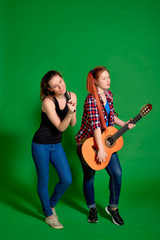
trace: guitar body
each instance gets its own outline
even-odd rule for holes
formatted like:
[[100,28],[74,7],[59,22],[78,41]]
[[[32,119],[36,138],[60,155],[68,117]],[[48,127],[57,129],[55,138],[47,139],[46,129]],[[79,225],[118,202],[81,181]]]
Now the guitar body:
[[108,129],[104,131],[102,135],[102,140],[105,151],[108,156],[108,159],[106,156],[105,161],[106,162],[101,162],[97,161],[96,157],[97,153],[97,147],[93,136],[85,140],[82,146],[82,153],[83,157],[88,165],[93,169],[96,170],[101,170],[107,166],[113,153],[118,151],[122,148],[123,144],[123,140],[122,136],[120,137],[111,145],[107,142],[107,139],[115,134],[118,130],[114,127],[111,126],[106,128]]
[[[148,114],[152,109],[152,105],[148,103],[148,104],[143,107],[138,115],[125,124],[120,130],[115,129],[117,128],[111,126],[106,129],[103,133],[102,136],[102,140],[105,151],[108,156],[108,159],[106,156],[105,161],[106,162],[100,162],[96,160],[97,153],[98,147],[97,149],[96,143],[93,136],[85,140],[82,146],[82,154],[84,159],[89,166],[90,167],[95,170],[101,170],[107,166],[113,153],[118,151],[122,148],[123,144],[123,140],[122,135],[123,134],[128,130],[128,124],[130,123],[134,123],[134,124],[139,121],[142,117]],[[108,138],[108,142],[107,140]]]

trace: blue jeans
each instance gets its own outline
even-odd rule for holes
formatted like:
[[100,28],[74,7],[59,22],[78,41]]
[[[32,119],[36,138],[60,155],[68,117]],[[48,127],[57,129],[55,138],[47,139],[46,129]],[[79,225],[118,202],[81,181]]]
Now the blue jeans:
[[[68,162],[64,151],[61,145],[61,143],[55,144],[39,144],[32,142],[32,154],[34,162],[36,167],[38,178],[38,193],[42,206],[45,216],[49,216],[53,215],[51,207],[55,207],[55,206],[72,181],[72,178]],[[49,171],[49,160],[55,168],[58,174],[60,180],[55,187],[54,191],[50,198],[49,197],[48,189]]]
[[[121,180],[122,172],[117,153],[113,153],[112,155],[109,163],[105,169],[108,173],[110,177],[109,186],[110,194],[109,201],[109,205],[112,207],[117,207],[118,205],[120,193],[121,185]],[[83,181],[83,190],[86,201],[89,208],[95,207],[96,206],[95,202],[94,193],[94,184],[95,170],[92,169],[86,164],[81,152],[81,146],[78,146],[77,151],[79,158],[80,158],[84,176]]]

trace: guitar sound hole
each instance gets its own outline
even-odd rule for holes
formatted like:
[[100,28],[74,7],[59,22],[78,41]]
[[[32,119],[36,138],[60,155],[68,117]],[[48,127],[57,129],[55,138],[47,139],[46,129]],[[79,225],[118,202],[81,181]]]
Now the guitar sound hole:
[[110,146],[112,146],[114,142],[113,138],[110,137],[107,139],[107,143],[108,142]]

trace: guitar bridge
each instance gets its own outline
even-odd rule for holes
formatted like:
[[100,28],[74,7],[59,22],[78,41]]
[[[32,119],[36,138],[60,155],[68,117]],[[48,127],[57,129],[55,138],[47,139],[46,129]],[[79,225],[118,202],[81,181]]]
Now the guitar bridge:
[[[97,156],[98,151],[94,145],[92,145],[92,148],[96,154]],[[95,161],[97,165],[101,165],[101,162],[96,159],[96,156],[94,160]]]
[[95,146],[93,144],[92,147],[95,153],[97,154],[98,152]]

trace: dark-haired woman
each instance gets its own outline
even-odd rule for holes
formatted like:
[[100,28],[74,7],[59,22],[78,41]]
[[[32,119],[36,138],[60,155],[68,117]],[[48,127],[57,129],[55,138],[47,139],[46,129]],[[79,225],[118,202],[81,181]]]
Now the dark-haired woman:
[[[110,76],[109,72],[106,68],[102,66],[103,67],[97,67],[88,73],[87,82],[87,89],[89,93],[86,98],[84,105],[84,110],[83,114],[81,127],[79,131],[76,136],[77,147],[77,151],[81,162],[84,175],[83,182],[83,189],[85,198],[88,206],[90,210],[89,213],[88,222],[93,223],[98,222],[97,211],[96,205],[94,197],[94,182],[95,170],[91,169],[89,166],[84,163],[85,162],[82,156],[81,149],[84,140],[90,137],[94,137],[98,148],[97,156],[97,160],[101,162],[104,161],[107,156],[103,146],[101,134],[107,126],[113,126],[114,123],[120,126],[124,126],[126,123],[118,118],[114,113],[113,98],[112,92],[108,90],[110,87]],[[109,163],[105,169],[108,173],[110,177],[109,188],[110,192],[109,205],[105,209],[107,213],[111,215],[114,223],[118,225],[123,225],[124,223],[123,219],[121,218],[118,210],[118,206],[121,184],[121,168],[117,154],[118,153],[113,153]],[[128,127],[130,129],[135,125],[130,123],[129,122]]]
[[[64,227],[58,220],[55,210],[55,206],[71,183],[72,179],[70,170],[68,162],[65,154],[63,149],[61,145],[62,133],[66,130],[69,125],[74,126],[76,123],[76,104],[77,100],[75,94],[71,92],[66,92],[66,86],[64,81],[62,77],[59,72],[55,71],[48,71],[44,76],[41,81],[41,88],[40,97],[42,101],[41,116],[41,122],[40,126],[38,130],[35,134],[32,141],[32,154],[35,164],[37,172],[38,178],[38,193],[42,206],[44,213],[46,217],[45,222],[53,228],[60,229]],[[49,197],[48,189],[49,169],[49,160],[55,168],[57,172],[59,177],[59,181],[55,187],[54,191],[50,198]]]

